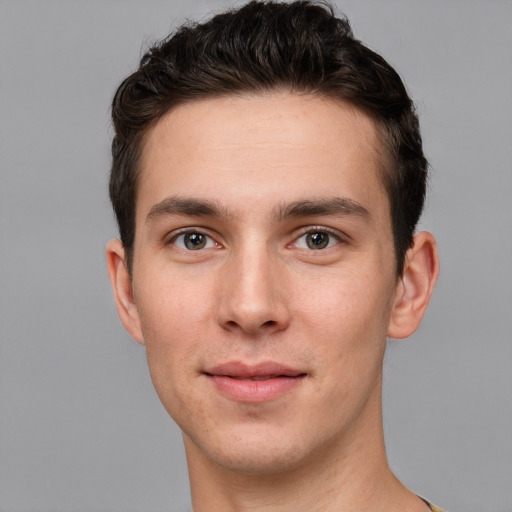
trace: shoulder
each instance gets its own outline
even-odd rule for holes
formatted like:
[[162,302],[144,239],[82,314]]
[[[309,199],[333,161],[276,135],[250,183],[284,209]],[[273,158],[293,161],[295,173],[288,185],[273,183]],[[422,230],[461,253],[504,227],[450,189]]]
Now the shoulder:
[[425,502],[426,505],[430,508],[431,512],[445,512],[440,508],[432,504],[427,500],[424,498],[420,496],[419,496],[421,500]]

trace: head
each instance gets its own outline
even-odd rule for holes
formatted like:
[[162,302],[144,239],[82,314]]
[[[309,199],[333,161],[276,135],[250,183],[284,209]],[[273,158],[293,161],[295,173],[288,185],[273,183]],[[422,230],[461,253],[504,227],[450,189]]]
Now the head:
[[437,275],[435,244],[430,234],[412,234],[423,204],[426,166],[412,105],[398,76],[382,59],[353,38],[347,21],[336,19],[328,8],[305,2],[286,4],[252,2],[239,10],[217,16],[205,24],[185,27],[147,53],[138,72],[124,81],[115,97],[113,111],[115,130],[111,192],[123,242],[112,241],[107,248],[108,267],[122,323],[137,341],[145,344],[151,376],[160,399],[184,432],[189,464],[200,465],[252,473],[274,473],[356,456],[363,468],[368,460],[384,457],[380,408],[382,363],[387,336],[405,338],[417,328],[425,310]]
[[180,105],[202,99],[283,91],[312,95],[353,105],[374,120],[377,126],[381,165],[379,177],[389,199],[397,274],[401,274],[407,249],[412,245],[414,231],[423,208],[427,175],[427,162],[423,154],[418,122],[413,105],[399,76],[385,60],[353,37],[348,20],[337,18],[329,6],[307,1],[289,3],[257,2],[253,1],[237,10],[217,15],[205,23],[186,25],[148,51],[142,58],[139,69],[123,81],[114,98],[112,112],[115,134],[112,145],[112,165],[110,185],[110,195],[116,215],[129,269],[133,265],[137,193],[140,175],[141,153],[147,133],[168,113]]

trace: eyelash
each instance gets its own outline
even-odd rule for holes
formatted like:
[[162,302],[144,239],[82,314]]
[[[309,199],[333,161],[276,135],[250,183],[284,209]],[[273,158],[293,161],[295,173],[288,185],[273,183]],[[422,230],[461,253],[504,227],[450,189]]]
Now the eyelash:
[[295,238],[293,242],[289,246],[293,245],[297,246],[297,242],[302,238],[314,234],[325,234],[334,239],[336,243],[332,244],[330,239],[328,243],[328,247],[315,249],[309,248],[302,248],[298,247],[299,249],[320,252],[331,248],[335,245],[345,242],[342,236],[338,231],[328,228],[324,226],[309,226],[304,228],[301,234]]
[[200,247],[195,250],[199,250],[204,249],[218,248],[222,246],[214,240],[212,236],[204,232],[204,230],[200,228],[185,228],[172,235],[165,243],[165,245],[176,245],[180,249],[184,251],[194,252],[194,249],[190,249],[186,247],[181,247],[176,243],[179,238],[188,235],[199,235],[204,237],[207,239],[206,244],[211,243],[210,247]]
[[[290,243],[285,247],[290,248],[294,246],[300,250],[315,252],[321,252],[331,248],[336,245],[345,243],[346,242],[343,236],[339,231],[323,226],[307,226],[302,229],[300,234]],[[205,232],[205,228],[188,227],[180,230],[172,235],[165,243],[165,245],[176,245],[180,250],[188,252],[195,252],[195,250],[183,246],[181,248],[176,242],[179,238],[188,235],[198,234],[207,238],[206,244],[211,245],[208,247],[200,247],[196,249],[198,251],[205,249],[222,248],[222,245],[214,240],[212,236]],[[335,243],[333,244],[331,238],[327,243],[327,247],[322,247],[314,249],[309,247],[297,247],[298,240],[313,234],[325,234],[334,239]]]

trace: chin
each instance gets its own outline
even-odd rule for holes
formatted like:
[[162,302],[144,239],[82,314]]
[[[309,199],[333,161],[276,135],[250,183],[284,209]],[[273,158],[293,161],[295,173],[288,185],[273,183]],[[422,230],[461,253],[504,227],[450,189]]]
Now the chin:
[[277,450],[272,446],[265,449],[258,447],[240,450],[233,453],[227,453],[225,452],[212,454],[213,461],[219,466],[227,470],[241,474],[262,475],[271,475],[287,473],[292,471],[298,467],[302,458],[298,450]]
[[264,428],[253,428],[235,432],[231,431],[219,436],[215,439],[207,439],[203,438],[196,440],[184,434],[187,455],[195,453],[195,456],[205,457],[217,466],[238,473],[267,475],[288,472],[298,467],[307,455],[305,439],[294,441],[295,436],[281,432],[270,432]]

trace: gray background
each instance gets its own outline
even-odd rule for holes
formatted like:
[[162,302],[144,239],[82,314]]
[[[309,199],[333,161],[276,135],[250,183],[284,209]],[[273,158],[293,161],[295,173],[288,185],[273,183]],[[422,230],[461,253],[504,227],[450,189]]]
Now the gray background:
[[[119,81],[134,68],[145,45],[166,34],[171,25],[229,5],[224,1],[112,1],[0,0],[0,512],[146,512],[187,510],[189,503],[185,460],[178,431],[157,400],[148,377],[144,350],[124,333],[114,309],[104,263],[104,245],[116,232],[106,192],[109,157],[109,101]],[[420,112],[426,151],[433,168],[430,196],[422,226],[437,234],[442,262],[441,277],[431,307],[419,332],[409,340],[391,342],[386,360],[385,425],[390,463],[401,479],[415,491],[454,512],[501,512],[512,509],[512,171],[512,1],[339,0],[338,6],[350,16],[356,35],[382,54],[402,73]]]

